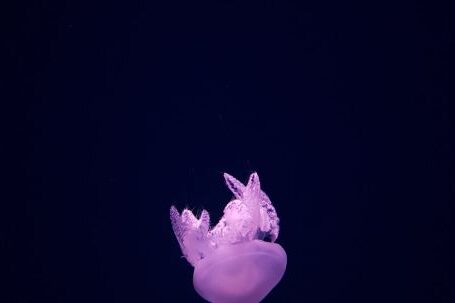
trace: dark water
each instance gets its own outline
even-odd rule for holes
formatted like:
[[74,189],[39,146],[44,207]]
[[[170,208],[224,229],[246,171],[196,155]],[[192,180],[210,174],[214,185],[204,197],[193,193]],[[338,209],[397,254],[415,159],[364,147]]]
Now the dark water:
[[8,158],[14,164],[14,198],[9,199],[2,241],[7,281],[0,293],[0,302],[203,302],[192,288],[192,268],[181,256],[167,216],[170,205],[210,210],[215,222],[231,196],[221,176],[226,171],[244,181],[253,170],[259,173],[262,185],[276,207],[281,220],[279,242],[288,252],[288,268],[283,279],[264,302],[454,302],[453,214],[448,209],[453,200],[453,116],[449,112],[448,46],[454,41],[448,30],[448,7],[434,3],[397,2],[293,1],[211,1],[114,1],[83,3],[76,1],[40,1],[19,7],[11,13],[14,20],[4,41],[8,61],[14,65],[9,77],[22,119],[7,125],[17,151]]

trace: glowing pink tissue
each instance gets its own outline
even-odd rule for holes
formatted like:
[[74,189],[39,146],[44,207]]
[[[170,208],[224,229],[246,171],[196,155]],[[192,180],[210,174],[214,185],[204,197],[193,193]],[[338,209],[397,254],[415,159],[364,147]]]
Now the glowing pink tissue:
[[275,209],[267,195],[261,190],[259,178],[256,172],[251,174],[246,186],[226,172],[224,176],[227,185],[234,195],[235,199],[228,203],[224,210],[224,214],[217,225],[210,229],[210,217],[207,211],[203,210],[198,220],[189,209],[184,209],[180,215],[173,205],[170,210],[172,227],[185,257],[194,267],[193,283],[196,291],[207,301],[215,303],[252,303],[261,301],[278,283],[284,274],[286,268],[287,258],[285,251],[279,244],[274,243],[278,236],[279,230],[279,221]]

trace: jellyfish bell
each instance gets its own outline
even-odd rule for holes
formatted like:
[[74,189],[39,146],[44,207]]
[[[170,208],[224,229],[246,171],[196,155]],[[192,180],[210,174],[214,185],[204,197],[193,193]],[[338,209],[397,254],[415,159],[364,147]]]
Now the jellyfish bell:
[[[252,303],[261,301],[277,284],[285,273],[287,258],[285,251],[279,244],[274,243],[278,236],[279,230],[279,220],[275,210],[267,195],[261,190],[258,175],[254,173],[249,176],[247,186],[228,174],[224,174],[226,183],[234,195],[235,199],[228,203],[224,210],[223,216],[215,227],[210,230],[210,215],[205,209],[197,219],[190,210],[184,209],[181,214],[172,206],[170,212],[171,221],[174,232],[185,257],[195,268],[193,278],[193,282],[195,289],[202,297],[211,302],[218,303]],[[270,242],[262,241],[270,238]]]
[[285,251],[279,244],[258,240],[253,241],[229,245],[221,247],[210,256],[201,260],[196,264],[193,277],[193,282],[195,290],[204,298],[210,302],[222,303],[253,302],[260,302],[278,283],[284,274],[286,266],[287,258]]

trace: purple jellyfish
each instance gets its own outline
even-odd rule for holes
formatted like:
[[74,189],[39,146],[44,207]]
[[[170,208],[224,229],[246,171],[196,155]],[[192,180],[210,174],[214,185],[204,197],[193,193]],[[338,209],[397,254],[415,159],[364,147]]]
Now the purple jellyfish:
[[177,209],[172,205],[170,212],[172,227],[185,258],[194,266],[193,284],[196,291],[207,301],[217,303],[251,303],[261,301],[277,284],[281,280],[286,268],[287,256],[283,248],[278,244],[274,243],[278,236],[279,230],[279,219],[269,197],[260,189],[260,182],[257,173],[251,174],[246,186],[226,172],[224,176],[227,185],[234,195],[235,199],[228,203],[224,210],[224,214],[217,225],[210,229],[210,217],[207,211],[203,210],[198,220],[190,210],[184,209],[180,215]]

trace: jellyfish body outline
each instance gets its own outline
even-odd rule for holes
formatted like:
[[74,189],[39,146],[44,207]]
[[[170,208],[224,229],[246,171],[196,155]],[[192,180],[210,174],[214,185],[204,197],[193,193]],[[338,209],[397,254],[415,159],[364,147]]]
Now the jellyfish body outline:
[[223,212],[223,216],[214,227],[210,229],[210,216],[207,210],[203,210],[198,218],[188,209],[184,209],[181,214],[173,205],[170,210],[171,224],[175,235],[185,258],[195,269],[193,277],[193,283],[196,290],[202,297],[211,302],[220,303],[239,302],[258,302],[264,298],[282,278],[287,264],[287,257],[283,248],[275,242],[279,233],[279,220],[276,211],[269,198],[261,189],[258,173],[251,174],[246,185],[225,172],[223,176],[228,187],[234,195],[234,199],[227,204]]

